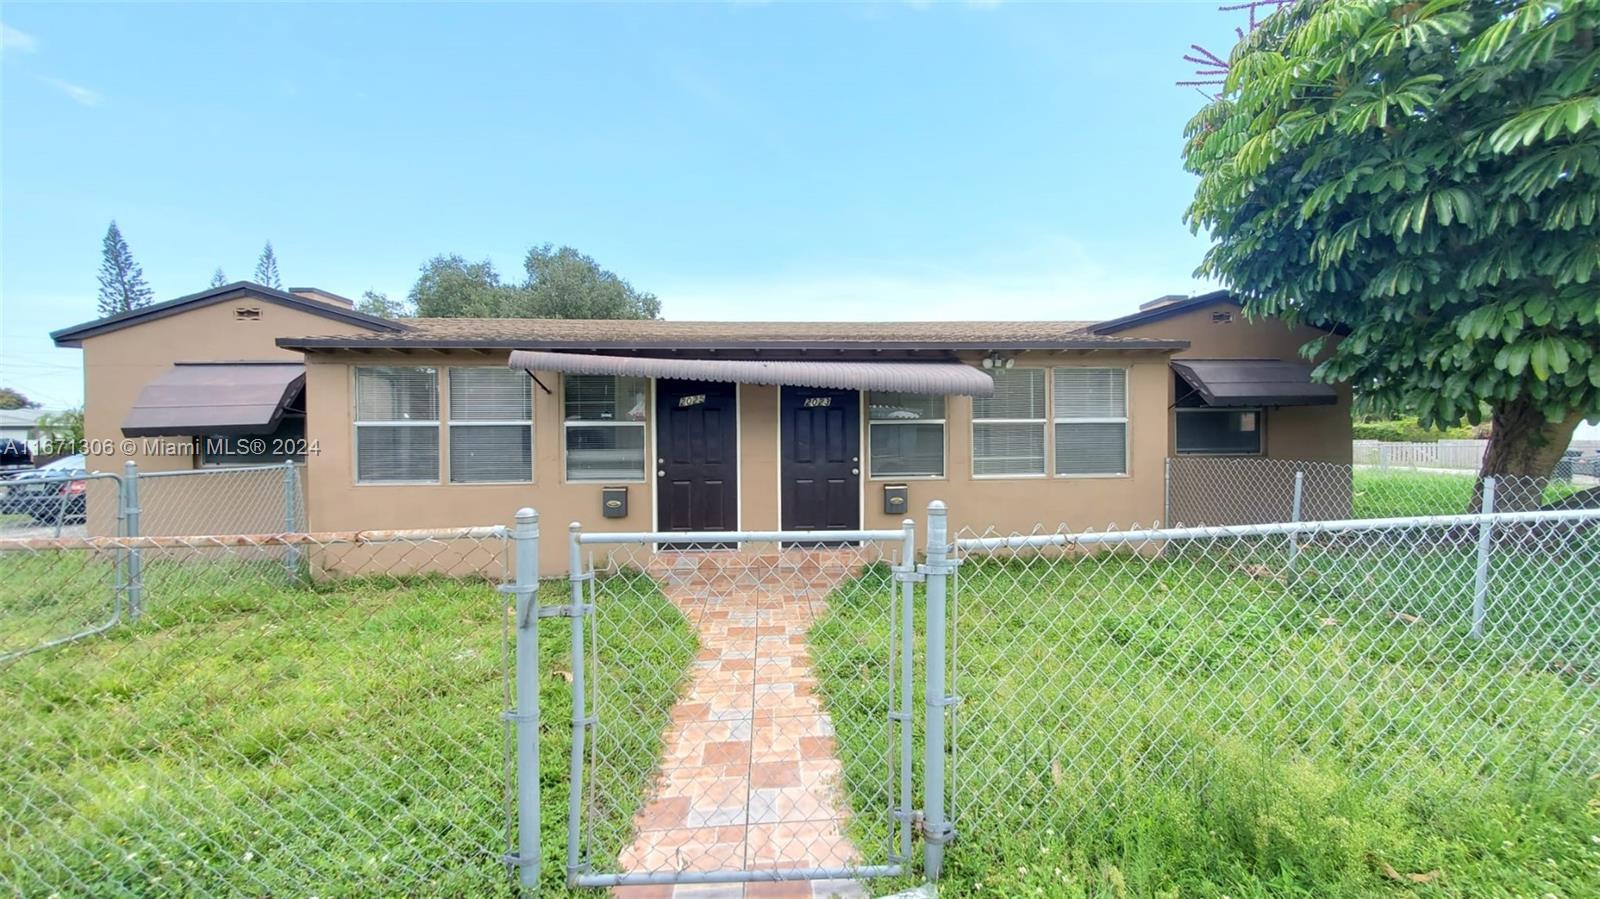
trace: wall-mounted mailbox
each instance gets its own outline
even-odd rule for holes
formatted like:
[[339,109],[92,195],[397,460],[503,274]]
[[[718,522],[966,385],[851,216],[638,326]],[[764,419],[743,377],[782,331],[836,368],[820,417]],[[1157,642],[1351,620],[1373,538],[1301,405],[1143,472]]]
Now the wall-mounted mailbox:
[[908,486],[903,484],[889,484],[884,486],[883,512],[888,515],[903,515],[907,513],[909,506]]
[[625,518],[628,513],[628,487],[604,487],[602,491],[602,517],[607,518]]

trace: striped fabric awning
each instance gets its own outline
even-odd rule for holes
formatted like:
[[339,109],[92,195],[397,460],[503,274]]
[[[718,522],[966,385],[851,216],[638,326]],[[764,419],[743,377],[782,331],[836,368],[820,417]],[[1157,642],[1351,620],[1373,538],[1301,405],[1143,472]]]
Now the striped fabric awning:
[[961,362],[733,360],[693,358],[659,358],[521,350],[511,352],[509,367],[532,372],[608,375],[772,385],[887,391],[906,393],[990,397],[994,392],[993,378],[981,369]]

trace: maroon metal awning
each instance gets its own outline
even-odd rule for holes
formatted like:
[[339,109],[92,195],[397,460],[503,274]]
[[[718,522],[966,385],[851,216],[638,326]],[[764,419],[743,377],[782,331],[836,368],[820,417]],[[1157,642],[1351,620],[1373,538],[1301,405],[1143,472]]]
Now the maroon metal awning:
[[302,362],[225,362],[221,363],[179,363],[143,388],[122,425],[124,436],[233,435],[272,433],[289,405],[302,394],[305,376]]
[[1334,386],[1311,381],[1311,365],[1279,360],[1251,359],[1173,359],[1170,367],[1195,391],[1208,407],[1245,407],[1335,404],[1339,399]]
[[994,395],[993,377],[976,367],[960,362],[839,361],[781,361],[640,357],[519,350],[511,352],[509,367],[534,372],[551,372],[694,380],[714,382],[889,391],[906,393],[989,397]]

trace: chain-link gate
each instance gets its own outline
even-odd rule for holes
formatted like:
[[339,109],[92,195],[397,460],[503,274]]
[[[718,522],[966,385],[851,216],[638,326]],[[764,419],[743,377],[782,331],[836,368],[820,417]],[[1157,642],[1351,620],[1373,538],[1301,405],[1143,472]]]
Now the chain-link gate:
[[[587,533],[574,523],[567,536],[570,575],[563,584],[537,585],[521,560],[537,558],[535,515],[519,515],[518,584],[503,589],[519,596],[516,724],[518,840],[508,859],[529,886],[539,882],[537,833],[556,843],[563,829],[566,883],[574,887],[809,881],[820,895],[865,896],[862,879],[907,874],[915,820],[912,805],[914,592],[918,573],[914,529],[833,531]],[[539,820],[532,738],[540,717],[524,665],[570,682],[567,813],[564,821]],[[564,632],[563,648],[534,634],[541,621]],[[520,649],[536,644],[546,655],[526,660]]]

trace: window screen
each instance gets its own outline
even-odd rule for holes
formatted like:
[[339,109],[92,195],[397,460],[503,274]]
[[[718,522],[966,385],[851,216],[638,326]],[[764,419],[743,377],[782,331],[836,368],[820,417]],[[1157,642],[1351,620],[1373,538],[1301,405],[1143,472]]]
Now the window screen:
[[357,482],[437,481],[439,476],[439,440],[437,372],[434,368],[414,367],[362,367],[355,370],[356,448]]
[[563,380],[564,420],[563,425],[567,480],[574,481],[644,480],[645,475],[645,424],[648,414],[649,383],[647,379],[612,376],[568,375]]
[[873,392],[868,394],[869,444],[869,477],[941,477],[944,473],[944,456],[945,396]]
[[1121,368],[1059,367],[1053,370],[1053,406],[1055,434],[1055,470],[1057,475],[1106,475],[1127,473],[1127,405],[1126,370]]
[[200,465],[207,467],[245,466],[281,463],[285,461],[304,463],[306,450],[305,431],[305,417],[300,414],[284,414],[274,432],[251,435],[207,435],[200,442]]
[[1176,412],[1176,451],[1181,454],[1258,454],[1262,452],[1262,414],[1259,410],[1181,409]]
[[455,483],[496,482],[528,482],[532,480],[532,402],[531,381],[524,372],[496,367],[460,367],[449,369],[449,403],[450,480]]
[[996,389],[994,397],[974,399],[973,444],[973,469],[976,476],[1039,475],[1045,474],[1045,444],[1046,410],[1044,369],[997,369],[993,375]]

